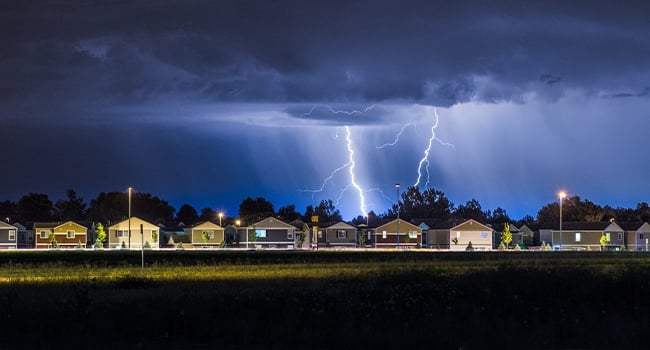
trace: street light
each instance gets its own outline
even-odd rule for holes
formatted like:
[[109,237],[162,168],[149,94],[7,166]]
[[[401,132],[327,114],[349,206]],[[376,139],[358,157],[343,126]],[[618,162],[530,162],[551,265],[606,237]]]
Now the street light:
[[223,212],[219,212],[218,214],[219,218],[219,226],[222,226],[222,222]]
[[560,212],[559,219],[560,239],[560,251],[562,248],[562,208],[563,200],[567,195],[565,191],[560,191],[558,194],[560,202]]
[[397,249],[399,249],[400,241],[400,232],[399,228],[400,220],[399,213],[400,215],[400,203],[399,199],[400,185],[399,183],[395,184],[395,185],[397,192]]
[[128,246],[130,250],[131,232],[131,199],[132,187],[128,187],[128,201],[129,199],[128,208]]

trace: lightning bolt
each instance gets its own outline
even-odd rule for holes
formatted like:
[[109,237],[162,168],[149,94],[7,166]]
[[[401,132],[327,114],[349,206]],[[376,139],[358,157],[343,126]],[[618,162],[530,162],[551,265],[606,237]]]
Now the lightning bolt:
[[[348,162],[333,170],[328,177],[325,178],[320,188],[316,190],[302,190],[302,192],[312,192],[312,200],[315,193],[323,192],[325,187],[334,177],[337,173],[347,168],[350,176],[350,183],[344,188],[340,192],[336,202],[338,204],[344,193],[351,188],[355,188],[359,195],[360,210],[363,216],[367,216],[365,197],[364,192],[360,185],[356,182],[355,173],[354,171],[356,164],[354,160],[354,152],[350,128],[347,125],[343,127],[346,132],[346,136],[348,156]],[[350,116],[357,114],[362,114],[367,112],[375,107],[374,105],[367,107],[362,110],[355,110],[349,111],[341,110],[337,110],[328,105],[314,105],[310,110],[302,115],[303,118],[311,115],[319,107],[325,108],[333,114],[342,114]],[[338,127],[336,133],[336,138],[338,138]]]
[[418,187],[422,179],[422,173],[421,171],[424,165],[426,164],[425,168],[427,177],[425,184],[425,188],[427,188],[430,181],[430,174],[429,167],[430,163],[428,159],[432,146],[434,140],[440,143],[441,145],[450,147],[455,148],[455,145],[445,142],[444,142],[436,137],[435,130],[437,128],[439,121],[439,117],[436,109],[434,107],[434,112],[435,120],[433,125],[431,129],[431,136],[428,141],[428,147],[424,150],[424,154],[419,163],[417,169],[418,177],[413,187]]
[[386,143],[380,146],[375,147],[378,149],[381,149],[387,147],[396,145],[399,141],[400,136],[401,136],[406,128],[411,125],[411,123],[407,123],[401,128],[400,132],[396,135],[395,140],[391,143]]

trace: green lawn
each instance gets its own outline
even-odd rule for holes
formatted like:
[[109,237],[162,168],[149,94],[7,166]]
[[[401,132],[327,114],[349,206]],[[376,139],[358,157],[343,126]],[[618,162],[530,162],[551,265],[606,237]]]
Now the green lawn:
[[0,326],[4,348],[64,347],[99,348],[223,348],[227,349],[398,348],[648,348],[646,315],[650,312],[650,254],[626,253],[510,252],[496,253],[368,252],[146,251],[144,273],[140,267],[140,252],[108,251],[76,251],[26,252],[0,252]]

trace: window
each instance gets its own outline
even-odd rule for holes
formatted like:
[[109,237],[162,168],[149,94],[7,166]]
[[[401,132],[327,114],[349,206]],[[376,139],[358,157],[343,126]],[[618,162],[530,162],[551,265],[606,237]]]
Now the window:
[[456,233],[456,238],[459,239],[460,239],[461,233],[462,232],[458,231]]
[[116,236],[119,237],[128,237],[128,230],[119,230],[116,232]]
[[409,231],[408,233],[408,237],[412,239],[418,238],[417,237],[417,232],[413,231]]
[[639,235],[639,240],[643,240],[644,239],[644,235],[645,234],[641,233]]
[[387,232],[384,230],[382,233],[382,238],[385,239],[386,239],[387,235]]
[[488,239],[488,232],[482,231],[484,232],[480,232],[480,238],[483,239]]
[[618,239],[620,242],[623,238],[622,237],[623,234],[622,233],[618,233]]
[[267,231],[263,229],[258,229],[260,230],[255,230],[255,236],[259,238],[266,238],[267,236]]
[[67,238],[71,239],[75,237],[75,231],[69,230],[68,229],[66,236]]
[[606,234],[606,241],[609,242],[611,241],[611,235],[608,231]]
[[48,235],[47,231],[40,231],[40,238],[45,239],[47,239],[49,235]]
[[580,232],[576,232],[575,235],[575,242],[580,242],[581,240],[581,234]]
[[214,238],[214,231],[210,231],[212,230],[208,231],[203,231],[202,233],[202,237],[203,237],[207,236],[209,240]]
[[317,235],[319,239],[322,238],[322,230],[318,230],[317,233]]
[[287,239],[289,240],[293,240],[294,236],[294,232],[291,230],[290,229],[287,233]]
[[347,231],[343,230],[338,230],[337,233],[337,238],[342,239],[347,238]]
[[15,241],[16,237],[16,231],[14,230],[9,230],[8,233],[8,240],[11,241]]

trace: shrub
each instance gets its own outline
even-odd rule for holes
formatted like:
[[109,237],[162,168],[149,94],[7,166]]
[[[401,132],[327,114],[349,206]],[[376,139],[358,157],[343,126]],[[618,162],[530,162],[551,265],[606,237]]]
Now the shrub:
[[474,249],[471,241],[470,240],[465,250],[468,251],[474,251]]

